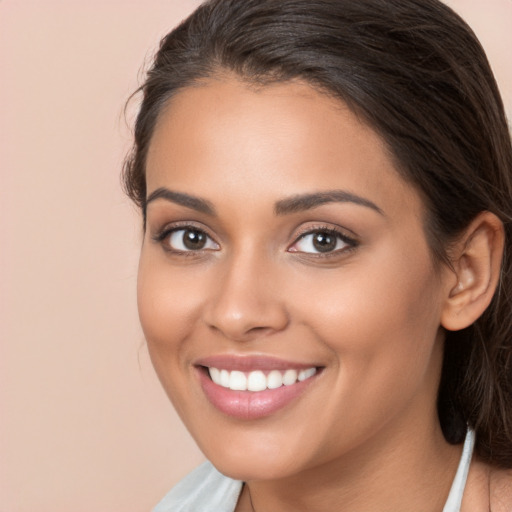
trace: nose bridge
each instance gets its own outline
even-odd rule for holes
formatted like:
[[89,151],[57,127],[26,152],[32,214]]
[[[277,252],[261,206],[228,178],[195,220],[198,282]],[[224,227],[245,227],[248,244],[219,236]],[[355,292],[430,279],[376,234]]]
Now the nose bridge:
[[247,245],[234,251],[221,263],[222,269],[219,273],[215,291],[206,310],[205,319],[210,327],[223,333],[226,337],[237,340],[243,340],[251,338],[259,334],[282,330],[288,324],[288,316],[277,286],[276,279],[278,272],[277,263],[267,256]]

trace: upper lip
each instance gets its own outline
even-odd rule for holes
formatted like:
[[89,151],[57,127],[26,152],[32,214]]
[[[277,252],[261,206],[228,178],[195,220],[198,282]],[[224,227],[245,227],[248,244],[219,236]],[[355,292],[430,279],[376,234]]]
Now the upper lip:
[[194,362],[194,366],[212,367],[220,369],[224,369],[230,371],[251,371],[258,370],[265,371],[295,369],[299,370],[320,366],[314,363],[305,363],[286,360],[270,356],[258,355],[245,356],[228,354],[221,354],[198,359]]

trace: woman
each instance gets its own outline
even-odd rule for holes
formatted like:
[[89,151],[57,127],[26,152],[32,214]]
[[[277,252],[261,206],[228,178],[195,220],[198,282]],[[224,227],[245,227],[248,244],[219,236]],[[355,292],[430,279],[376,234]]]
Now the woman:
[[512,268],[512,151],[501,99],[484,54],[473,33],[455,13],[436,0],[214,0],[206,3],[164,38],[142,90],[143,100],[136,124],[134,149],[125,166],[127,194],[142,208],[145,232],[140,260],[138,298],[141,321],[155,369],[174,406],[209,461],[182,481],[159,505],[156,511],[459,511],[512,511]]

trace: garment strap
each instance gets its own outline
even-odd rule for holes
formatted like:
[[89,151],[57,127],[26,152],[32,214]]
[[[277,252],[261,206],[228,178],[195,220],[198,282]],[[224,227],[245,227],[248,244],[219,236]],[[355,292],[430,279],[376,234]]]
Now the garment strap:
[[442,512],[460,512],[461,505],[471,461],[475,442],[475,433],[470,429],[468,429],[466,436],[460,461],[448,498]]

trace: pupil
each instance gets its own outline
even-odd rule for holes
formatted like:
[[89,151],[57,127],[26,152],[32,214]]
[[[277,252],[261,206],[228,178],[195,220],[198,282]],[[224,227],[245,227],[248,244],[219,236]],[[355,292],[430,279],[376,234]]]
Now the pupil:
[[184,233],[183,240],[184,245],[187,249],[196,250],[201,249],[205,246],[206,240],[206,235],[199,231],[192,230],[188,230]]
[[335,237],[328,233],[319,232],[315,234],[313,241],[314,247],[320,252],[328,252],[334,250],[336,246],[336,237]]

